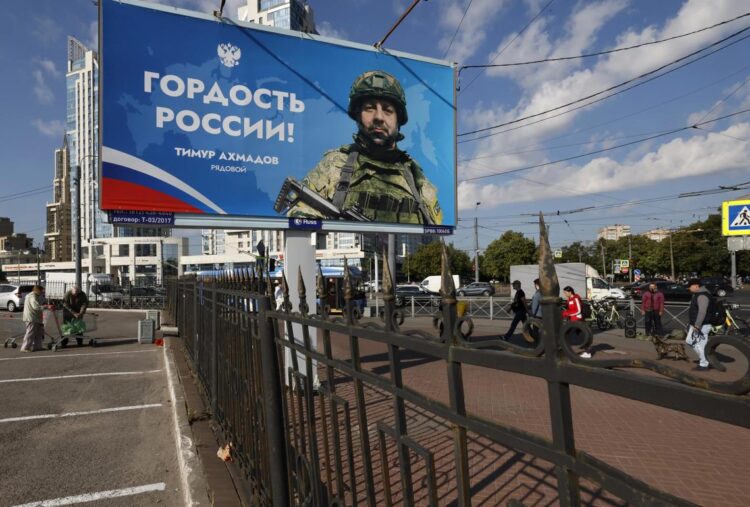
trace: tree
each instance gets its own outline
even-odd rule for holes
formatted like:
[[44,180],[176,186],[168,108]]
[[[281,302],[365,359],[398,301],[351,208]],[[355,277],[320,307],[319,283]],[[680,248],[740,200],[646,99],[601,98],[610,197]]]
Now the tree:
[[509,273],[511,265],[529,264],[535,263],[537,258],[536,249],[536,245],[534,241],[525,237],[522,233],[513,231],[506,231],[501,237],[491,242],[486,249],[483,258],[483,271],[493,278],[499,279],[505,281],[509,281]]
[[[414,279],[422,279],[428,276],[437,275],[441,274],[442,241],[434,241],[428,244],[419,246],[416,252],[408,258],[411,274]],[[450,243],[447,247],[448,255],[450,262],[451,272],[458,275],[462,278],[466,278],[471,275],[473,268],[473,262],[466,253],[457,249]]]

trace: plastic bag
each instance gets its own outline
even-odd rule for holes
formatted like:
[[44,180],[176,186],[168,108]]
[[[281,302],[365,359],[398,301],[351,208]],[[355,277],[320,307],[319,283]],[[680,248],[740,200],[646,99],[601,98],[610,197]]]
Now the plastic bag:
[[81,335],[86,332],[86,327],[85,322],[81,319],[73,319],[70,321],[62,324],[61,328],[63,335]]

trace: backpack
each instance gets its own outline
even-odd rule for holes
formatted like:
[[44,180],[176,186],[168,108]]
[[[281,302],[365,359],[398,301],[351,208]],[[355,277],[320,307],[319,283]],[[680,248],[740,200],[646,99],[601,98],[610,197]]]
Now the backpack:
[[716,326],[724,324],[726,320],[726,309],[723,300],[718,299],[713,296],[709,296],[709,306],[707,312],[706,321],[712,325]]
[[583,319],[586,320],[590,319],[592,315],[592,310],[590,302],[588,301],[581,300],[582,316]]

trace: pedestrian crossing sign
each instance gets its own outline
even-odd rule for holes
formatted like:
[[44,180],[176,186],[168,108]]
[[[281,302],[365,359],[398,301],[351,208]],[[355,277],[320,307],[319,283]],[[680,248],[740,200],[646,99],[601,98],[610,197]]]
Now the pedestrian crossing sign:
[[722,204],[722,231],[724,236],[750,235],[750,200],[742,200],[738,201],[727,201]]

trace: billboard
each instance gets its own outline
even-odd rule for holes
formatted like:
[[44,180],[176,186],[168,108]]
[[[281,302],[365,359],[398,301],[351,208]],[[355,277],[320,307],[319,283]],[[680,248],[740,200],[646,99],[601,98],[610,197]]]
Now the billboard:
[[382,224],[450,231],[456,222],[456,169],[454,68],[447,63],[301,33],[235,23],[177,9],[139,3],[108,0],[100,2],[101,178],[101,209],[164,212],[206,217],[218,228],[230,217],[257,217],[264,227],[286,228],[307,217],[323,224],[344,224],[351,230],[364,230]]
[[722,231],[724,236],[733,236],[750,235],[750,199],[744,199],[746,200],[726,201],[722,203]]

